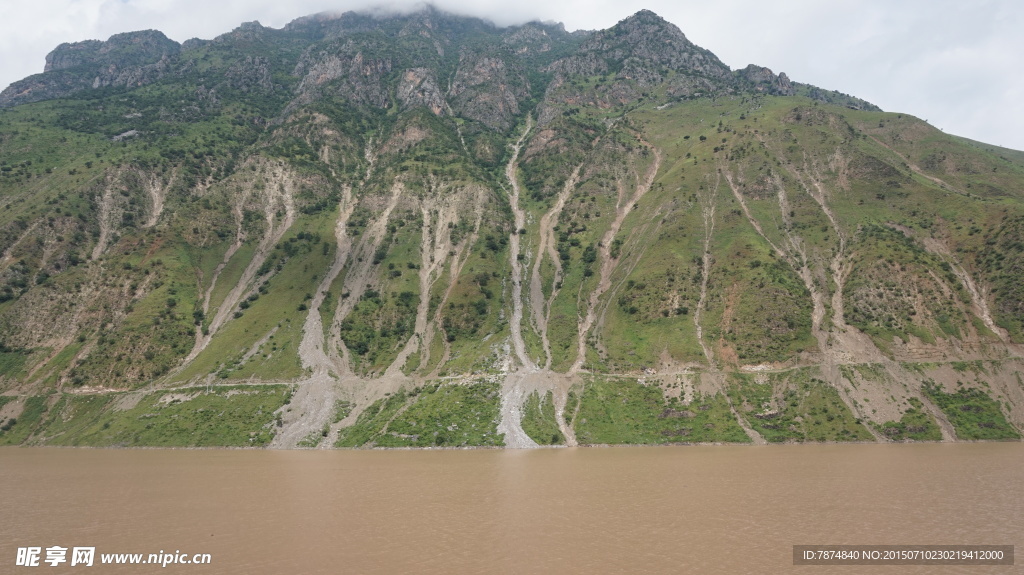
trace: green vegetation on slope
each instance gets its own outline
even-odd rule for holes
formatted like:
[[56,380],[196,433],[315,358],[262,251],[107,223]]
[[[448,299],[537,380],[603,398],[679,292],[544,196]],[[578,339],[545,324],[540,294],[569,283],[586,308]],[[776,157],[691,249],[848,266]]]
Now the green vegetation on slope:
[[928,396],[943,412],[952,424],[959,439],[976,440],[989,440],[1018,439],[1022,436],[1006,420],[998,403],[979,389],[961,388],[954,393],[947,393],[937,386],[926,382],[924,390]]
[[39,444],[108,447],[153,446],[182,447],[231,446],[264,446],[272,439],[276,431],[275,411],[290,400],[291,391],[286,385],[230,386],[148,393],[134,392],[110,394],[63,394],[55,398],[52,407],[47,407],[48,397],[36,396],[27,398],[22,412],[7,429],[0,428],[0,444]]
[[[7,443],[265,443],[274,429],[218,428],[187,407],[209,402],[253,413],[242,394],[158,406],[159,390],[137,399],[157,415],[130,424],[122,391],[193,387],[200,382],[277,384],[323,373],[348,386],[347,372],[366,382],[395,367],[412,379],[405,388],[373,405],[348,405],[362,416],[340,434],[339,445],[497,445],[494,387],[474,380],[517,367],[520,343],[531,362],[564,374],[580,359],[585,372],[606,376],[573,390],[567,415],[583,443],[746,441],[728,405],[772,442],[865,440],[869,429],[899,440],[935,438],[935,422],[916,404],[896,421],[856,422],[854,397],[904,404],[894,373],[835,381],[813,371],[824,354],[878,363],[877,353],[901,363],[1007,357],[1006,341],[1024,342],[1022,154],[952,137],[909,115],[886,113],[853,97],[724,68],[711,53],[683,42],[674,26],[645,11],[606,31],[571,34],[545,23],[503,28],[429,9],[412,15],[305,19],[278,31],[253,25],[184,48],[166,40],[167,60],[114,45],[79,46],[89,64],[33,76],[40,102],[8,91],[0,109],[0,391],[28,396],[23,415],[0,424]],[[727,395],[698,396],[689,404],[631,378],[691,369],[726,373]],[[957,394],[963,437],[1010,437],[1019,418],[1013,405],[979,403]],[[538,392],[524,404],[523,428],[540,443],[563,443],[548,394]],[[975,387],[984,399],[1014,396],[999,375],[979,374]],[[782,371],[755,377],[739,369],[757,363]],[[318,313],[323,333],[303,334],[310,313]],[[317,445],[327,436],[320,421],[302,445]],[[514,229],[513,180],[524,221]],[[420,385],[439,376],[471,385]],[[97,76],[115,85],[89,88]],[[138,78],[125,86],[108,75]]]
[[918,398],[909,398],[912,407],[906,410],[900,420],[888,422],[876,427],[882,434],[895,441],[913,440],[918,441],[941,441],[941,432],[933,417],[923,409],[923,405]]
[[26,398],[22,412],[17,417],[9,420],[0,425],[0,445],[16,445],[24,443],[27,439],[39,429],[42,418],[46,411],[48,398],[44,396],[33,396]]
[[726,398],[718,394],[695,397],[690,404],[685,405],[676,397],[667,400],[659,387],[642,385],[634,379],[597,377],[583,386],[579,413],[573,423],[578,441],[582,444],[643,444],[717,442],[750,442],[730,412]]
[[873,439],[870,433],[852,413],[835,389],[817,377],[817,370],[813,368],[804,368],[786,372],[769,374],[765,380],[759,382],[757,375],[741,373],[731,374],[730,395],[737,410],[750,426],[770,442],[805,441],[815,442],[836,441],[869,441]]
[[480,382],[469,385],[447,385],[437,384],[425,386],[412,397],[412,403],[395,417],[375,441],[377,446],[388,447],[410,446],[423,447],[435,446],[452,447],[477,446],[499,446],[503,444],[502,436],[497,433],[498,414],[498,385],[489,383]]
[[401,391],[373,403],[364,410],[353,425],[341,430],[335,447],[436,447],[503,446],[503,437],[497,433],[498,411],[498,386],[491,383],[477,382],[469,385],[443,384],[429,384],[410,392]]
[[562,444],[566,441],[558,426],[555,415],[555,410],[552,391],[544,395],[534,392],[527,397],[523,412],[521,424],[523,429],[530,438],[541,445],[555,445]]

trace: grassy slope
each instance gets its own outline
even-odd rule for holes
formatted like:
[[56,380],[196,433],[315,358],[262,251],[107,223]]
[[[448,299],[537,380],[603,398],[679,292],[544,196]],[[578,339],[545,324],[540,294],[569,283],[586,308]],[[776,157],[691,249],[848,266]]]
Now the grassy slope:
[[579,415],[574,420],[575,431],[580,444],[646,444],[692,442],[748,442],[749,440],[730,413],[726,400],[720,395],[696,397],[690,405],[684,405],[675,398],[666,400],[660,388],[642,385],[633,380],[605,378],[598,378],[583,385]]
[[[246,120],[264,104],[240,99],[184,117],[160,116],[161,106],[191,96],[189,89],[160,84],[119,97],[39,103],[0,113],[0,247],[11,254],[0,265],[0,379],[30,383],[40,398],[66,385],[144,386],[175,368],[191,347],[200,300],[236,231],[236,207],[249,238],[218,277],[206,325],[251,260],[261,228],[259,197],[232,205],[242,186],[261,187],[245,156],[279,159],[310,185],[300,186],[295,223],[268,259],[275,267],[266,287],[218,331],[206,351],[174,379],[179,382],[213,374],[223,379],[281,381],[302,376],[297,353],[306,304],[333,260],[336,184],[361,182],[368,133],[386,140],[422,128],[429,137],[378,159],[373,176],[355,191],[362,210],[372,215],[394,179],[403,174],[413,190],[392,217],[370,297],[361,300],[342,328],[360,374],[379,374],[391,364],[409,335],[420,288],[411,262],[420,265],[418,201],[438,178],[488,187],[484,222],[460,277],[443,276],[429,295],[433,316],[449,283],[454,283],[423,373],[453,374],[489,369],[493,351],[508,334],[508,215],[499,153],[484,161],[462,148],[454,123],[420,111],[358,117],[352,109],[322,109],[326,119],[306,115],[263,133]],[[610,287],[598,303],[597,347],[586,352],[589,370],[631,373],[669,358],[678,364],[704,363],[693,320],[699,296],[705,222],[701,207],[714,206],[713,260],[703,321],[705,339],[725,367],[766,362],[792,363],[818,346],[810,330],[811,297],[794,262],[806,261],[826,301],[835,287],[826,272],[840,237],[810,192],[812,179],[823,183],[853,265],[845,287],[846,319],[886,350],[897,340],[994,339],[972,312],[969,295],[949,268],[950,258],[927,252],[919,238],[934,237],[945,243],[958,264],[991,287],[993,317],[1017,341],[1021,341],[1020,181],[1024,174],[1019,154],[945,136],[910,116],[850,110],[797,97],[733,97],[682,101],[658,111],[649,103],[605,128],[623,109],[587,110],[534,131],[521,157],[522,203],[529,216],[523,245],[526,261],[536,258],[538,223],[576,164],[584,166],[559,218],[556,240],[565,273],[548,325],[556,371],[575,361],[577,323],[600,276],[593,254],[623,197],[629,197],[653,160],[645,141],[661,150],[663,160],[652,188],[621,223]],[[691,418],[658,415],[674,406],[650,390],[607,379],[584,388],[577,433],[588,442],[743,441],[722,415],[724,398],[703,398],[711,407]],[[775,377],[769,386],[786,425],[755,417],[770,394],[741,376],[729,390],[750,424],[773,441],[865,439],[830,390],[798,371]],[[498,399],[447,387],[401,405],[392,397],[342,438],[342,444],[423,444],[411,431],[415,418],[467,423],[461,434],[439,436],[448,444],[495,442],[486,420]],[[952,393],[934,397],[964,437],[1011,437],[990,406]],[[35,398],[4,441],[26,441],[37,424],[67,437],[84,437],[38,415],[41,400]],[[882,429],[900,438],[932,439],[936,430],[916,407]],[[117,216],[105,255],[91,263],[104,196],[111,196]],[[553,438],[550,404],[539,396],[526,407],[532,435]],[[146,182],[154,178],[166,187],[164,214],[154,229],[142,226],[152,205]],[[106,407],[58,397],[59,409],[83,421]],[[524,320],[525,338],[532,357],[541,359],[540,338]],[[125,423],[119,441],[150,441],[154,437]],[[757,232],[735,198],[726,176],[732,178],[763,234]],[[144,127],[146,136],[114,143],[110,136]],[[553,265],[542,266],[544,296],[552,294]],[[770,244],[803,248],[789,259],[776,255]],[[472,418],[452,406],[461,401],[480,403]],[[381,416],[402,410],[393,435]],[[340,295],[351,261],[329,291]],[[986,427],[961,419],[975,407]],[[779,210],[777,188],[784,189],[790,214]],[[438,365],[447,338],[451,353],[448,365]],[[184,428],[160,427],[171,436],[192,433]],[[327,164],[320,159],[325,146],[337,155]],[[90,441],[115,441],[111,435],[92,434]],[[326,325],[335,300],[322,307]],[[624,397],[629,410],[612,405]]]

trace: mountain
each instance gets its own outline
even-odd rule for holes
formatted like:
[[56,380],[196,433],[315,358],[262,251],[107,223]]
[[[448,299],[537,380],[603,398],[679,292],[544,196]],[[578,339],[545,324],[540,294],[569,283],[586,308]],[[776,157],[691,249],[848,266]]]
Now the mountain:
[[0,100],[0,443],[74,445],[426,446],[716,442],[879,441],[1019,439],[1024,423],[1024,154],[950,136],[907,114],[884,112],[864,100],[796,82],[757,64],[734,70],[651,11],[641,11],[607,30],[569,33],[560,25],[535,22],[506,28],[429,8],[409,15],[318,14],[273,30],[253,21],[214,39],[176,43],[155,30],[60,46],[48,56],[45,71],[9,86]]

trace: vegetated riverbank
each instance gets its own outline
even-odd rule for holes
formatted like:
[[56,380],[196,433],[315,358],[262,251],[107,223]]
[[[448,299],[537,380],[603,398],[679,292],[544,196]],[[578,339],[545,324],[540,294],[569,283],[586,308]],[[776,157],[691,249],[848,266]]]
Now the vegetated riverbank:
[[178,44],[151,30],[55,48],[48,68],[0,95],[0,443],[26,445],[309,447],[429,447],[621,444],[950,441],[1016,439],[1024,428],[1024,155],[949,135],[908,114],[882,111],[864,100],[796,82],[759,65],[733,69],[649,10],[639,12],[604,31],[569,33],[557,25],[532,23],[505,28],[428,8],[406,15],[304,17],[279,30],[247,25],[212,41]]
[[[944,387],[932,377],[949,366],[936,365],[917,371],[923,379],[921,396],[908,398],[911,406],[901,417],[879,424],[859,418],[815,367],[718,374],[696,371],[626,376],[580,374],[568,381],[560,422],[552,389],[526,389],[519,400],[517,426],[536,446],[691,445],[751,444],[750,429],[767,443],[850,443],[1020,440],[1020,426],[1002,400],[962,385],[968,371],[956,371],[962,384]],[[308,416],[294,400],[296,385],[284,383],[237,385],[196,385],[172,389],[137,391],[79,390],[73,393],[29,396],[0,396],[0,445],[90,446],[95,447],[199,447],[390,448],[492,448],[508,446],[499,428],[504,417],[501,390],[505,375],[496,374],[459,378],[445,378],[402,386],[371,401],[337,392],[328,418],[293,445],[281,446],[273,441],[283,430]],[[870,375],[870,366],[850,366],[849,370]],[[991,376],[998,366],[978,365]],[[574,435],[575,442],[567,442],[566,428]],[[863,409],[870,409],[871,398],[866,398]]]

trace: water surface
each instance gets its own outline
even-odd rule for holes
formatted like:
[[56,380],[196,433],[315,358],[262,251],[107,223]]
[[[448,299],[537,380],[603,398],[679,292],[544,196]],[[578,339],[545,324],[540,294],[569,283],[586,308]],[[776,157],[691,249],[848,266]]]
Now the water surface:
[[[0,448],[0,573],[36,571],[13,567],[18,546],[95,546],[98,553],[155,553],[159,551],[212,554],[212,565],[135,566],[54,569],[45,564],[37,572],[204,573],[727,573],[830,572],[826,567],[792,566],[793,544],[1004,544],[1024,551],[1024,443],[971,444],[731,446],[435,451],[298,451]],[[1013,573],[1018,567],[836,567],[835,573]]]

